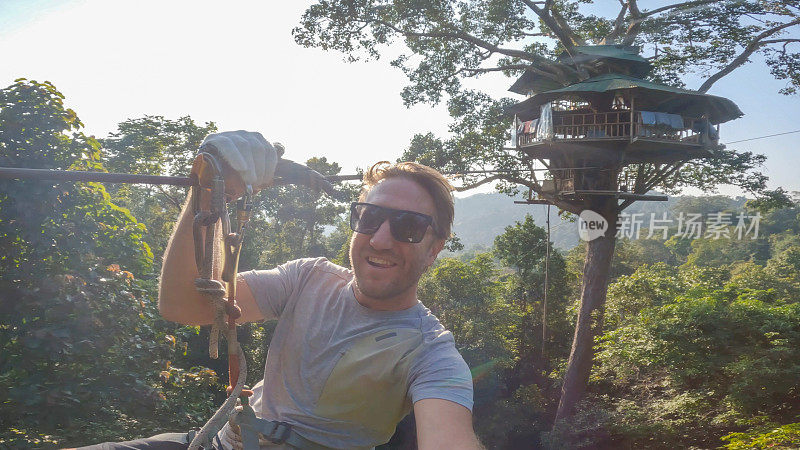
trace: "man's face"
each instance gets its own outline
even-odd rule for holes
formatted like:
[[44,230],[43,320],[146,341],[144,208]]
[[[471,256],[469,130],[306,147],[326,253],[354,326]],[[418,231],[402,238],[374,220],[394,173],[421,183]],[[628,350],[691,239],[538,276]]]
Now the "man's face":
[[[427,267],[431,265],[442,248],[445,240],[437,237],[430,226],[423,240],[418,243],[399,242],[392,237],[387,219],[373,235],[354,232],[350,247],[350,258],[355,274],[355,287],[357,298],[363,305],[376,309],[395,310],[403,309],[413,306],[416,302],[416,291],[418,280]],[[382,180],[369,191],[363,202],[394,209],[414,211],[435,217],[435,207],[433,199],[422,187],[410,179],[400,177]]]

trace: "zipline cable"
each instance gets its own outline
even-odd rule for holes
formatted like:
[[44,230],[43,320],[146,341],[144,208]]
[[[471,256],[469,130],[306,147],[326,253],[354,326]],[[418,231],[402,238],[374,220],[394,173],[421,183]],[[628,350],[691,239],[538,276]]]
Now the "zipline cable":
[[749,141],[762,139],[772,137],[790,134],[796,133],[800,132],[800,128],[799,130],[797,130],[785,132],[774,134],[762,136],[751,138],[734,141],[728,142],[725,143],[725,145]]
[[547,203],[546,208],[547,212],[546,217],[547,237],[546,235],[546,252],[545,265],[543,297],[542,326],[542,338],[541,357],[544,359],[546,355],[547,329],[547,306],[548,295],[549,273],[550,247],[551,232],[550,219],[550,209],[551,205]]
[[[168,176],[119,173],[45,169],[41,169],[6,167],[0,167],[0,179],[48,179],[62,181],[123,183],[163,185],[192,186],[197,184],[196,177]],[[456,172],[443,172],[444,175],[457,175],[503,173],[528,173],[530,169],[521,170],[514,169],[502,170],[492,169],[490,170],[480,170]],[[363,175],[355,174],[353,175],[333,175],[323,176],[328,182],[357,181],[362,179]],[[596,169],[600,168],[585,167],[581,168],[534,169],[534,171],[579,170]]]

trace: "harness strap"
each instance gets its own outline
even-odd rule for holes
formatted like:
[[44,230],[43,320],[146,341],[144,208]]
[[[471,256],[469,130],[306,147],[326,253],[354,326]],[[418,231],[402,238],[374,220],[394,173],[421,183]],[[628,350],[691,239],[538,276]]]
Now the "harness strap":
[[274,444],[287,444],[294,448],[301,450],[332,450],[332,448],[318,444],[305,438],[293,430],[292,424],[280,421],[272,421],[260,418],[256,416],[254,411],[245,398],[242,409],[233,415],[230,420],[231,424],[238,426],[242,442],[243,450],[257,450],[260,448],[259,443],[259,435]]

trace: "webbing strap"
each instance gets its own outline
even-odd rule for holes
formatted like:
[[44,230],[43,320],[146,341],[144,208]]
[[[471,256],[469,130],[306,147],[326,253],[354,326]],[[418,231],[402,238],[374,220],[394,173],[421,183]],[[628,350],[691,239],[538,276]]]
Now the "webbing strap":
[[331,447],[323,446],[305,438],[293,430],[292,425],[285,422],[278,421],[274,421],[258,418],[250,406],[246,404],[236,415],[232,417],[232,423],[239,426],[240,434],[243,446],[243,450],[259,450],[259,434],[274,444],[287,444],[295,448],[302,450],[331,450]]

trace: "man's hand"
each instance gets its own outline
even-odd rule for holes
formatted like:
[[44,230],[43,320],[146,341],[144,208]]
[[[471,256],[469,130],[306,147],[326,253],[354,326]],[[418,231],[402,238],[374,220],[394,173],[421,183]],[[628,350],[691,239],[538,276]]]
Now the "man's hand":
[[[271,185],[279,158],[278,151],[260,133],[240,130],[210,134],[206,137],[201,145],[201,150],[208,150],[220,157],[224,176],[226,181],[226,191],[232,197],[239,197],[247,191],[254,192]],[[200,172],[197,160],[192,172]]]

